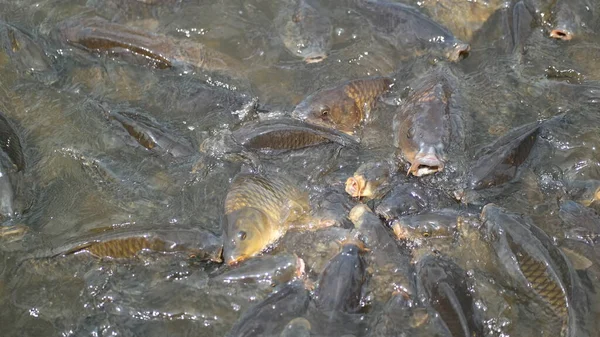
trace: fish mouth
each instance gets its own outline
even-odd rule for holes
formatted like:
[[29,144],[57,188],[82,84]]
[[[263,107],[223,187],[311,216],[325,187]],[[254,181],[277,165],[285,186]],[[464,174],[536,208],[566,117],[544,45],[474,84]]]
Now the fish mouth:
[[363,176],[355,176],[347,179],[345,186],[345,191],[351,196],[356,198],[364,196],[369,196],[370,193],[362,193],[365,192],[366,182]]
[[453,62],[457,62],[465,58],[469,55],[471,47],[468,43],[460,42],[454,44],[447,54],[447,58],[451,61]]
[[327,55],[323,53],[324,54],[312,54],[304,57],[304,62],[308,64],[318,63],[321,62],[327,58]]
[[299,257],[296,257],[297,266],[296,271],[296,277],[301,278],[305,275],[305,263],[303,259]]
[[573,37],[573,33],[567,29],[563,28],[556,28],[552,30],[551,29],[550,36],[551,38],[560,40],[564,41],[568,41],[572,39]]
[[438,154],[432,149],[425,153],[420,152],[416,155],[414,160],[412,162],[407,174],[408,175],[412,173],[413,175],[418,177],[438,172],[443,171],[445,165],[443,160],[439,158]]
[[405,225],[401,222],[398,220],[396,220],[392,222],[391,228],[394,234],[398,240],[405,240],[411,238],[410,231],[407,230]]
[[247,259],[247,255],[243,254],[245,255],[240,255],[236,257],[231,256],[227,258],[227,264],[230,266],[235,266],[237,265],[246,259]]

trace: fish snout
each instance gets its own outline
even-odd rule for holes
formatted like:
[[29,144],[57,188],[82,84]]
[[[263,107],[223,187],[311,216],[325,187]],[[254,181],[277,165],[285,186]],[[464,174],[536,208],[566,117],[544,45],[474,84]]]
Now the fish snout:
[[345,186],[345,191],[351,196],[356,198],[359,197],[364,196],[363,193],[366,186],[366,182],[364,178],[365,177],[358,175],[360,176],[354,176],[347,179]]
[[446,56],[449,60],[453,62],[457,62],[465,58],[469,55],[471,49],[470,44],[462,42],[457,42],[451,47]]
[[304,57],[304,59],[305,63],[310,64],[317,63],[321,62],[327,58],[327,54],[323,53],[312,53]]
[[556,39],[564,41],[568,41],[572,39],[573,37],[573,32],[565,27],[558,27],[556,28],[551,30],[550,35],[550,37]]
[[420,150],[416,155],[407,174],[411,173],[416,176],[421,176],[434,173],[436,172],[443,171],[445,164],[443,152],[443,148],[433,147],[429,147],[425,150]]

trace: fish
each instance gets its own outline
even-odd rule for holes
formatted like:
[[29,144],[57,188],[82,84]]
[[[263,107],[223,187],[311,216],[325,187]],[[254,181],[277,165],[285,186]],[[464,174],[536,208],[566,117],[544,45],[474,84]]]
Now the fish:
[[523,54],[525,46],[526,40],[532,33],[532,29],[533,17],[527,8],[523,1],[519,1],[514,4],[509,16],[507,14],[507,25],[510,32],[510,39],[511,43],[509,48],[509,52]]
[[271,154],[280,154],[287,151],[298,150],[314,146],[334,143],[342,146],[355,147],[358,143],[357,139],[340,132],[300,121],[290,118],[280,118],[268,120],[248,123],[232,132],[232,134],[235,142],[248,150]]
[[273,256],[267,255],[253,258],[244,263],[216,275],[210,281],[214,283],[241,284],[266,283],[274,287],[284,284],[293,279],[304,275],[305,269],[304,261],[295,254],[278,254]]
[[585,30],[589,30],[593,21],[595,4],[591,3],[590,1],[584,0],[571,1],[567,0],[557,0],[552,13],[552,24],[550,28],[549,36],[554,39],[565,41],[570,41],[575,37],[581,35]]
[[26,163],[20,138],[15,129],[5,116],[4,114],[0,112],[0,149],[2,150],[3,156],[9,161],[5,162],[11,167],[11,171],[18,172],[25,170]]
[[287,324],[282,332],[281,331],[280,337],[310,337],[311,333],[311,324],[307,319],[300,317],[293,319]]
[[128,134],[135,139],[138,144],[149,150],[156,151],[160,153],[167,153],[176,158],[181,157],[187,157],[193,155],[195,151],[191,144],[182,137],[176,137],[170,134],[148,118],[138,113],[132,113],[124,111],[119,112],[105,108],[104,112],[107,119],[115,122],[125,129]]
[[417,213],[430,207],[430,193],[417,183],[399,183],[388,192],[376,206],[375,211],[378,215],[388,221],[401,216]]
[[270,336],[277,336],[291,320],[304,314],[308,308],[310,297],[303,280],[295,280],[281,286],[278,290],[263,301],[248,309],[233,326],[226,336],[231,337]]
[[373,270],[373,275],[369,282],[369,287],[372,289],[373,297],[381,300],[386,301],[393,292],[401,292],[407,296],[414,296],[416,287],[414,277],[414,267],[411,261],[410,252],[406,247],[401,247],[387,227],[383,223],[379,217],[369,209],[369,207],[363,204],[359,204],[352,209],[348,215],[349,219],[353,222],[358,237],[365,245],[368,250],[364,255],[369,268]]
[[224,228],[224,259],[228,264],[233,265],[258,254],[270,247],[286,233],[291,223],[299,219],[309,211],[308,194],[297,187],[284,177],[276,175],[265,176],[257,173],[239,173],[232,181],[224,201],[224,210],[226,221]]
[[367,279],[366,266],[363,256],[363,244],[358,240],[350,240],[343,244],[340,252],[332,259],[329,262],[319,277],[314,299],[316,307],[322,312],[331,317],[338,313],[350,314],[357,313],[362,309],[363,287]]
[[237,71],[241,71],[241,63],[227,55],[208,48],[202,44],[190,41],[179,40],[163,35],[152,33],[139,29],[108,21],[100,17],[82,17],[68,19],[58,25],[57,30],[58,37],[63,41],[68,44],[88,52],[106,54],[110,56],[116,56],[134,64],[147,66],[158,69],[169,69],[175,67],[192,66],[202,70],[211,71],[220,71],[235,76]]
[[453,262],[445,258],[428,255],[420,260],[417,265],[418,292],[420,297],[425,303],[429,303],[438,313],[453,337],[483,336],[483,332],[482,321],[476,311],[474,301],[467,282],[467,276],[466,272]]
[[[556,263],[552,258],[549,251],[539,238],[551,242],[543,232],[523,216],[510,212],[493,204],[489,204],[483,207],[481,216],[484,226],[482,227],[484,235],[491,244],[499,259],[498,264],[508,275],[510,285],[537,301],[542,307],[547,328],[559,335],[564,336],[573,328],[573,312],[571,308],[573,304],[567,296],[565,284],[560,274]],[[565,264],[567,259],[562,254]],[[535,229],[536,235],[531,231]]]
[[356,134],[363,122],[368,121],[372,109],[374,109],[377,101],[383,94],[387,92],[392,84],[392,80],[387,77],[373,77],[362,79],[350,80],[332,87],[321,89],[309,95],[296,106],[292,113],[294,117],[312,124],[334,129],[349,134]]
[[366,0],[356,0],[356,6],[360,14],[369,22],[377,37],[384,40],[405,54],[412,51],[416,55],[428,53],[436,54],[452,62],[456,62],[466,57],[470,51],[470,45],[455,38],[449,30],[431,19],[414,7],[402,3],[394,2]]
[[26,256],[23,260],[34,259],[63,257],[76,254],[88,254],[96,258],[118,259],[130,259],[145,251],[151,251],[164,253],[179,252],[187,253],[191,257],[206,261],[222,262],[222,256],[223,240],[209,231],[193,228],[165,228],[149,226],[145,228],[123,228],[108,230],[103,232],[89,234],[61,242],[52,242],[49,247],[43,247]]
[[426,213],[413,215],[409,215],[401,217],[392,221],[391,227],[398,240],[415,240],[432,239],[453,238],[458,232],[458,218],[461,213],[451,209],[441,209],[443,210],[433,211]]
[[281,8],[277,16],[274,21],[280,37],[284,44],[287,50],[295,56],[300,57],[307,63],[317,63],[326,59],[331,48],[332,44],[333,27],[331,22],[328,17],[324,15],[305,0],[287,0],[281,2]]
[[522,126],[512,130],[499,138],[491,144],[483,148],[475,155],[475,159],[470,168],[467,180],[470,189],[477,190],[498,186],[503,184],[511,180],[516,176],[518,169],[527,159],[537,140],[543,122],[534,122]]
[[15,216],[21,211],[17,203],[17,192],[19,189],[21,178],[26,167],[26,162],[21,143],[20,138],[15,129],[4,115],[0,111],[0,206],[0,214],[3,220],[9,219]]
[[407,161],[410,165],[406,175],[422,176],[435,173],[443,170],[447,159],[447,152],[451,141],[457,142],[464,137],[462,121],[459,115],[451,110],[451,100],[455,93],[457,86],[456,79],[444,69],[435,69],[418,80],[418,86],[406,100],[394,117],[393,124],[395,144],[399,151],[398,157]]
[[377,161],[378,162],[367,162],[362,164],[355,172],[352,177],[348,178],[345,184],[345,191],[351,196],[357,198],[363,197],[368,198],[373,198],[377,197],[382,189],[386,187],[396,169],[395,165],[390,163]]
[[567,183],[567,193],[568,197],[577,202],[585,206],[589,206],[595,202],[595,201],[600,199],[600,180],[575,180]]

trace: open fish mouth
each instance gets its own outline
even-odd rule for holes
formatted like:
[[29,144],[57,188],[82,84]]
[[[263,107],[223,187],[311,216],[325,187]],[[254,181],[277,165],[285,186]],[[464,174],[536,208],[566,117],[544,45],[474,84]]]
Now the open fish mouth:
[[425,154],[419,153],[415,158],[410,167],[406,175],[412,174],[418,177],[438,172],[443,171],[445,165],[443,161],[436,156],[438,155],[429,153]]
[[554,28],[550,33],[550,37],[556,39],[560,40],[567,41],[571,40],[573,38],[573,34],[568,29],[560,28]]
[[351,196],[356,198],[364,196],[369,196],[365,194],[366,182],[363,176],[354,176],[349,178],[348,178],[345,185],[345,191]]
[[310,64],[317,63],[321,62],[327,58],[327,55],[323,53],[321,54],[312,54],[307,56],[306,55],[304,59],[305,63]]
[[465,58],[469,55],[471,47],[468,43],[460,42],[454,45],[448,52],[446,56],[450,61],[455,62],[459,61]]

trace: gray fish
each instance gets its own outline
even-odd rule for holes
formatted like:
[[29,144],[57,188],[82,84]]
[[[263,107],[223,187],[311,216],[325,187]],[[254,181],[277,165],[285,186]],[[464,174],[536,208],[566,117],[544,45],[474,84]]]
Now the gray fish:
[[432,211],[421,214],[404,216],[397,219],[392,222],[392,229],[397,238],[403,240],[421,240],[446,238],[451,239],[458,233],[458,218],[462,213],[451,209],[442,209],[444,210]]
[[217,282],[230,284],[234,283],[241,284],[264,283],[274,286],[284,284],[296,277],[301,277],[304,273],[304,261],[294,254],[278,254],[276,255],[267,255],[253,258],[240,265],[225,271],[215,276],[210,281],[214,283]]
[[568,41],[577,36],[580,36],[586,30],[591,31],[594,15],[594,9],[596,5],[590,1],[586,0],[578,0],[574,1],[570,0],[557,0],[552,13],[552,21],[550,33],[551,38]]
[[311,324],[307,319],[299,317],[292,320],[287,324],[282,332],[281,331],[280,337],[310,337],[311,333]]
[[453,337],[483,336],[483,327],[475,310],[474,301],[467,282],[467,274],[453,262],[444,258],[428,255],[420,260],[417,266],[417,270],[418,288],[419,296],[425,303],[429,303],[439,314]]
[[573,201],[567,200],[560,203],[559,217],[569,226],[565,233],[565,238],[583,242],[591,246],[595,246],[600,240],[600,216],[592,209]]
[[506,16],[508,29],[510,33],[511,43],[509,48],[509,52],[523,54],[526,40],[532,33],[532,25],[533,17],[523,2],[524,1],[517,1],[512,8],[507,9],[511,14]]
[[567,183],[567,195],[573,200],[584,205],[585,206],[589,206],[595,202],[596,200],[600,200],[600,180],[576,180],[571,182]]
[[332,40],[333,28],[329,18],[312,6],[305,0],[287,0],[281,2],[281,8],[275,20],[275,24],[282,40],[285,46],[293,55],[303,58],[306,63],[315,63],[323,61],[327,56],[332,44]]
[[319,278],[318,285],[315,291],[315,303],[317,308],[331,317],[339,313],[345,313],[350,314],[359,312],[362,308],[363,287],[367,277],[366,270],[366,264],[362,255],[364,249],[361,241],[349,241],[343,244],[341,252],[330,261]]
[[395,186],[382,198],[381,202],[377,204],[375,211],[378,215],[388,221],[401,216],[418,213],[423,210],[429,208],[431,204],[432,198],[430,191],[425,189],[417,183],[400,183]]
[[297,280],[284,285],[276,292],[263,301],[246,311],[234,325],[226,336],[230,337],[271,336],[277,336],[291,320],[304,314],[308,307],[310,298],[309,293],[302,280]]
[[398,50],[412,52],[418,55],[428,52],[434,52],[451,61],[458,61],[467,56],[470,50],[469,44],[465,43],[454,37],[448,29],[435,22],[415,8],[401,3],[395,2],[364,0],[356,0],[356,5],[360,12],[371,25],[380,37],[398,49]]
[[527,159],[532,149],[536,142],[540,127],[544,123],[538,122],[527,124],[510,131],[489,145],[480,150],[476,157],[475,161],[471,167],[468,179],[468,186],[474,190],[478,190],[496,186],[503,184],[511,180],[516,176],[518,169]]

